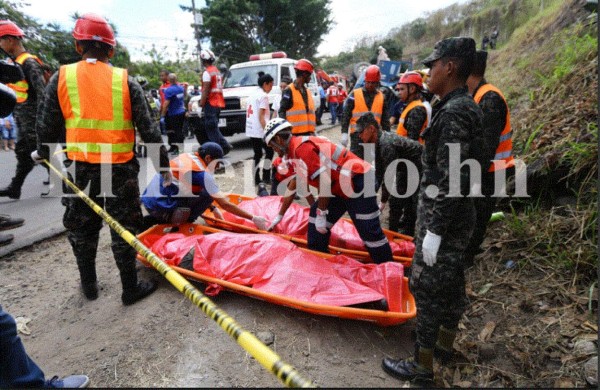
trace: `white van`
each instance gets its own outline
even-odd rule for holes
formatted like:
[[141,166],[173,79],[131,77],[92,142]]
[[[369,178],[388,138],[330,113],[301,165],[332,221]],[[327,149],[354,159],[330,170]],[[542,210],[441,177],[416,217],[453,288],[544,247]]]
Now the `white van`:
[[[280,82],[283,76],[287,76],[294,80],[296,76],[294,66],[298,60],[290,59],[283,51],[250,56],[250,61],[236,64],[231,66],[224,78],[223,91],[225,102],[225,108],[220,111],[219,129],[224,136],[228,136],[245,132],[246,110],[249,98],[258,86],[259,72],[270,74],[274,79],[273,88],[269,94],[269,101],[271,105],[276,98],[281,96]],[[316,111],[320,106],[320,100],[316,75],[313,73],[311,82],[307,85],[312,94]],[[190,116],[197,114],[197,107],[200,96],[190,98],[189,107]]]

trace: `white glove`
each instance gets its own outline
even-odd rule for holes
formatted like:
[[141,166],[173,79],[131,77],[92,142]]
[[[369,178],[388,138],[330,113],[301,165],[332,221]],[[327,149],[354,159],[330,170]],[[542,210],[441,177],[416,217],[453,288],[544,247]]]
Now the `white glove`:
[[342,133],[340,143],[345,147],[347,147],[348,143],[348,133]]
[[272,231],[275,227],[277,225],[282,221],[283,216],[280,214],[278,214],[272,222],[270,226],[268,227],[267,231]]
[[215,207],[212,211],[214,217],[220,220],[224,220],[223,214],[221,212],[219,208]]
[[380,202],[378,206],[381,213],[383,213],[384,210],[386,206],[387,202]]
[[32,155],[30,155],[35,164],[39,164],[43,162],[44,158],[40,156],[37,150],[34,151],[30,154]]
[[441,243],[442,237],[427,230],[426,235],[422,243],[423,260],[425,264],[431,267],[436,263],[437,259],[437,254]]
[[326,234],[327,232],[327,218],[328,210],[322,210],[318,208],[317,207],[316,214],[317,214],[315,220],[315,227],[318,232],[322,234]]
[[267,230],[267,222],[268,222],[264,217],[258,216],[253,216],[252,219],[252,221],[259,230]]

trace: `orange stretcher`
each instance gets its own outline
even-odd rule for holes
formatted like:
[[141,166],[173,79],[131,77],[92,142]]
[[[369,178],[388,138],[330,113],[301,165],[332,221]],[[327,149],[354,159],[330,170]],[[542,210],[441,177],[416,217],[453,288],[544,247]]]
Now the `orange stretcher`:
[[[217,284],[227,290],[243,295],[263,300],[272,303],[296,309],[313,314],[337,317],[347,319],[370,321],[382,326],[391,326],[401,324],[416,316],[416,307],[414,299],[408,288],[408,278],[402,277],[400,311],[389,311],[341,306],[336,306],[314,303],[256,290],[250,287],[208,276],[176,266],[170,266],[187,279],[208,284]],[[182,233],[186,236],[200,235],[223,232],[221,230],[207,226],[195,224],[183,224],[178,226],[166,225],[157,225],[138,235],[139,239],[149,247],[156,239],[171,233]],[[326,259],[335,256],[302,248],[298,248],[302,251],[313,254]],[[146,264],[145,258],[138,254],[138,260]]]
[[[294,243],[300,247],[307,248],[308,244],[306,239],[293,236],[260,230],[256,228],[225,220],[221,220],[213,217],[211,211],[207,211],[202,214],[202,217],[208,225],[215,228],[235,232],[253,233],[262,234],[274,234]],[[372,261],[367,251],[355,250],[329,245],[329,252],[333,254],[344,254],[354,258],[360,261],[368,262]],[[413,241],[413,237],[399,233],[386,229],[382,229],[385,235],[390,242],[397,241]],[[234,204],[239,205],[241,202],[254,199],[253,197],[232,193],[227,195],[229,201]],[[412,261],[411,257],[393,255],[394,261],[400,262],[406,267],[410,267]],[[213,204],[219,207],[215,201]],[[351,222],[350,219],[344,218],[345,219]]]

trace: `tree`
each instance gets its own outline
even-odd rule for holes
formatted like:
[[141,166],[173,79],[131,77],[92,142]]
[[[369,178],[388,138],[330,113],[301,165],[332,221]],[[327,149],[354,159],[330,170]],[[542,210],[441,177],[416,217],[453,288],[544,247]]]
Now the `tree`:
[[295,2],[288,0],[250,0],[246,1],[226,0],[206,0],[207,6],[201,10],[204,22],[199,31],[199,38],[210,41],[215,54],[231,63],[245,61],[250,54],[283,50],[292,58],[311,58],[315,55],[324,35],[331,29],[333,21],[330,17],[329,0],[304,0],[300,2]]

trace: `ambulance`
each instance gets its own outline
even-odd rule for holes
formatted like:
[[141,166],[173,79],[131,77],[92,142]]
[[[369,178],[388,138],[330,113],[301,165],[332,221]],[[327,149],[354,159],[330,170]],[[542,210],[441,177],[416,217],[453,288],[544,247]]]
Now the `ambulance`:
[[[249,61],[232,65],[224,76],[223,91],[225,102],[225,108],[220,111],[219,128],[224,137],[245,132],[246,116],[246,109],[250,96],[257,90],[259,75],[269,73],[274,79],[273,88],[269,94],[269,102],[271,106],[274,102],[281,99],[280,81],[285,75],[294,80],[296,76],[294,66],[298,61],[287,57],[286,52],[276,52],[250,55]],[[313,72],[311,82],[306,86],[312,95],[316,111],[320,106],[320,100],[316,76]],[[200,96],[190,98],[189,107],[190,115],[197,115]],[[199,131],[203,134],[203,129],[195,129],[197,136]],[[195,121],[200,124],[204,121]]]

